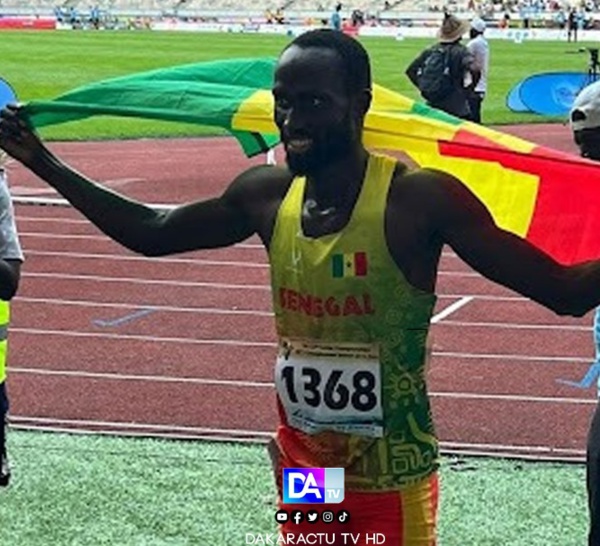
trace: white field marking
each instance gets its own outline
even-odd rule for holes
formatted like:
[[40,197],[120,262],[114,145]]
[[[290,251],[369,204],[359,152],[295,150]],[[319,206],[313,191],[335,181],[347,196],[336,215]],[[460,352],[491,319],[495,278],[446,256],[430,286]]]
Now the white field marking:
[[441,270],[436,273],[440,276],[466,277],[476,277],[485,280],[485,278],[479,273],[471,271],[453,271]]
[[[61,257],[75,259],[95,259],[121,261],[134,261],[134,262],[151,260],[156,263],[181,263],[201,265],[228,266],[242,268],[268,268],[270,264],[266,261],[257,262],[241,261],[215,260],[207,260],[199,258],[179,258],[157,257],[150,258],[139,255],[92,253],[69,252],[63,251],[50,251],[28,250],[26,255],[37,256],[46,256]],[[449,271],[439,271],[438,275],[465,277],[482,277],[479,273],[471,272]]]
[[[250,284],[237,284],[206,282],[199,282],[176,280],[154,279],[150,279],[138,277],[111,277],[92,275],[77,275],[61,273],[39,273],[26,271],[22,273],[22,277],[64,280],[86,280],[98,282],[124,282],[143,285],[150,284],[168,285],[194,287],[224,289],[271,290],[271,286],[267,284],[262,285]],[[467,297],[475,298],[479,300],[488,301],[511,302],[531,302],[528,298],[514,296],[474,295],[467,296],[459,294],[438,294],[437,299],[453,299]]]
[[[69,306],[92,307],[131,310],[146,307],[159,311],[206,314],[211,315],[244,315],[270,317],[274,316],[274,312],[254,309],[225,308],[215,307],[211,308],[158,305],[151,305],[143,303],[99,302],[87,300],[72,300],[56,298],[40,298],[21,296],[17,296],[12,300],[29,303]],[[548,324],[532,324],[489,322],[468,322],[448,320],[441,323],[445,326],[474,327],[540,330],[555,330],[579,332],[589,332],[593,326],[564,325]]]
[[186,307],[174,306],[138,304],[111,302],[98,302],[79,300],[69,300],[45,298],[34,298],[17,296],[12,301],[19,301],[28,303],[51,304],[55,304],[63,306],[72,305],[70,306],[92,307],[118,309],[138,309],[142,307],[150,308],[156,311],[178,312],[219,315],[243,315],[273,317],[274,312],[251,309],[242,309],[236,308],[232,309],[218,308]]
[[[70,377],[100,380],[126,380],[144,382],[175,383],[183,383],[214,386],[230,388],[274,388],[274,382],[257,382],[253,381],[201,378],[143,375],[96,372],[87,372],[71,370],[53,370],[42,368],[31,368],[7,367],[11,374],[20,373],[34,375]],[[517,402],[525,402],[571,404],[597,404],[597,398],[590,399],[510,394],[506,394],[430,391],[430,396],[437,398],[482,400],[493,400]]]
[[182,286],[187,287],[200,288],[236,289],[249,290],[254,289],[259,290],[270,291],[271,287],[267,285],[234,284],[222,283],[199,282],[176,280],[152,279],[142,279],[134,277],[110,277],[90,275],[76,275],[56,273],[42,273],[24,272],[20,277],[38,278],[64,280],[83,280],[108,283],[112,282],[131,283],[141,285],[172,285],[178,287]]
[[71,258],[111,260],[120,261],[146,261],[151,260],[156,263],[166,263],[171,264],[178,263],[202,265],[229,266],[241,268],[267,268],[269,263],[265,262],[232,261],[220,260],[207,260],[195,258],[172,258],[158,257],[150,258],[143,256],[134,255],[106,254],[98,253],[94,254],[73,252],[48,251],[26,250],[27,256],[47,256]]
[[512,394],[488,394],[478,393],[456,392],[430,392],[431,397],[453,399],[492,400],[518,402],[547,403],[567,404],[590,405],[595,405],[599,402],[597,398],[590,399],[559,397],[552,397],[520,395]]
[[[112,339],[117,340],[131,340],[162,343],[176,343],[198,345],[232,346],[249,347],[276,347],[278,343],[272,342],[248,341],[236,339],[209,339],[164,337],[108,333],[83,332],[70,330],[56,330],[10,327],[11,334],[44,335],[51,335],[64,337]],[[573,363],[577,362],[590,363],[590,357],[564,356],[540,356],[505,354],[482,354],[451,352],[443,352],[433,351],[432,356],[443,358],[507,360],[520,361],[563,362]]]
[[[148,262],[149,260],[155,263],[175,264],[179,263],[209,266],[247,268],[261,268],[265,269],[269,268],[269,263],[265,261],[258,262],[240,261],[216,260],[210,260],[199,258],[187,258],[149,257],[138,255],[90,253],[55,251],[42,251],[29,249],[25,252],[27,256],[45,256],[60,257],[74,259],[93,259],[107,261],[119,261]],[[478,273],[472,272],[450,271],[439,271],[437,275],[459,277],[466,277],[473,278],[477,277],[484,278]]]
[[37,375],[57,376],[61,376],[110,380],[129,380],[145,382],[178,383],[233,387],[266,388],[273,388],[274,382],[264,382],[240,380],[225,380],[206,378],[151,375],[124,374],[116,373],[94,372],[88,372],[73,370],[53,370],[41,368],[33,368],[7,367],[13,373],[17,373]]
[[459,300],[451,304],[437,314],[432,317],[431,322],[433,324],[437,323],[462,307],[474,299],[474,296],[464,296]]
[[556,455],[551,452],[545,453],[530,453],[521,451],[519,446],[515,446],[513,451],[508,450],[504,451],[494,449],[493,444],[490,449],[484,449],[476,450],[468,448],[446,448],[441,441],[440,446],[440,453],[445,456],[449,457],[464,456],[476,457],[497,458],[524,461],[547,462],[555,462],[577,464],[585,463],[585,451],[580,449],[580,453],[570,454],[560,454],[560,450]]
[[258,431],[238,429],[226,429],[202,427],[194,427],[173,425],[137,423],[112,421],[77,420],[11,415],[10,419],[12,422],[24,424],[30,422],[35,422],[43,424],[78,425],[105,427],[116,427],[125,429],[140,430],[149,430],[178,431],[182,432],[203,434],[212,433],[230,435],[251,436],[263,436],[268,438],[272,438],[272,433],[264,431]]
[[[13,194],[12,199],[14,205],[33,205],[54,207],[58,207],[70,210],[73,210],[70,204],[65,198],[59,198],[47,197],[41,198],[32,196],[14,195]],[[145,203],[150,208],[161,210],[176,208],[178,205],[170,203],[171,204],[163,203]]]
[[[19,231],[19,238],[27,237],[56,240],[55,239],[93,240],[109,242],[113,242],[113,240],[107,236],[94,234],[56,234],[45,232],[35,232]],[[256,249],[265,250],[264,245],[260,244],[242,243],[238,243],[229,247],[229,248],[233,248]],[[216,249],[208,249],[205,251],[215,250],[219,250],[218,248]],[[224,246],[221,250],[225,250]]]
[[128,430],[123,430],[118,428],[112,429],[89,429],[73,428],[65,426],[61,427],[32,424],[23,425],[13,424],[10,428],[27,431],[41,431],[45,432],[103,436],[113,436],[135,438],[157,438],[173,440],[189,441],[191,440],[195,441],[204,440],[214,442],[261,444],[267,444],[272,437],[274,433],[263,433],[264,435],[257,437],[245,433],[242,435],[232,435],[213,433],[209,432],[202,434],[188,434],[151,431],[139,432]]
[[122,178],[103,180],[102,185],[112,188],[121,187],[129,184],[135,182],[144,182],[148,179],[144,178],[134,177],[128,177],[130,178],[124,177],[126,178]]
[[[478,300],[488,301],[505,302],[526,302],[533,303],[530,299],[525,297],[519,296],[504,296],[484,294],[473,294],[469,295],[457,294],[437,294],[438,299],[445,298],[443,299],[452,298],[454,299],[468,297],[475,298]],[[539,306],[538,303],[534,305]]]
[[592,325],[586,326],[551,324],[534,324],[512,323],[490,322],[470,322],[449,320],[442,323],[445,326],[498,328],[511,329],[535,329],[550,330],[573,331],[583,331],[587,332],[593,329]]
[[[167,426],[166,431],[157,432],[157,430],[147,429],[143,431],[137,431],[120,427],[118,423],[106,429],[82,428],[77,428],[66,423],[61,427],[49,425],[38,425],[33,417],[24,424],[12,423],[11,428],[18,430],[29,430],[86,435],[138,437],[153,437],[174,440],[204,440],[243,443],[254,443],[267,444],[273,436],[272,432],[244,430],[240,433],[234,430],[205,428],[205,432],[191,433],[171,432]],[[548,447],[547,451],[529,452],[526,447],[518,446],[504,446],[506,450],[501,450],[494,444],[482,444],[480,448],[475,450],[467,443],[453,442],[449,448],[444,441],[439,443],[441,454],[447,456],[466,455],[510,458],[519,460],[571,462],[583,463],[585,456],[585,450],[566,450]],[[80,421],[77,426],[97,426],[94,422]]]
[[236,339],[205,339],[189,338],[163,337],[140,335],[134,335],[107,333],[102,333],[56,330],[11,327],[10,331],[12,335],[18,333],[32,335],[52,335],[64,337],[87,338],[97,338],[119,340],[129,340],[149,342],[190,344],[195,345],[206,345],[244,347],[264,347],[273,348],[278,345],[274,342],[247,341]]
[[507,360],[551,362],[566,362],[571,363],[578,362],[591,364],[592,357],[562,356],[547,356],[507,354],[492,354],[470,353],[466,353],[442,351],[433,351],[432,356],[443,358],[474,359],[480,359],[484,360],[488,359],[495,360]]
[[[105,235],[91,234],[57,234],[45,232],[23,231],[19,231],[19,237],[25,237],[55,239],[85,239],[112,242],[111,238]],[[21,217],[17,216],[19,221],[31,221],[35,222],[54,221],[63,224],[84,224],[93,227],[92,223],[86,220],[69,219],[49,218]],[[265,250],[264,245],[259,243],[236,243],[230,247]],[[441,256],[458,257],[453,253],[447,253],[443,252]]]
[[467,448],[476,450],[483,449],[487,449],[492,448],[505,451],[516,450],[524,451],[532,453],[559,453],[577,455],[585,453],[583,449],[566,448],[543,446],[538,446],[503,444],[468,443],[462,442],[444,441],[443,444],[446,448]]
[[[273,436],[272,432],[246,430],[203,428],[201,433],[194,431],[187,433],[175,431],[179,427],[160,425],[160,429],[145,428],[141,430],[132,430],[131,423],[111,423],[80,420],[75,423],[77,427],[71,425],[71,421],[60,420],[63,426],[51,426],[56,421],[45,419],[49,424],[39,424],[36,417],[24,418],[23,424],[19,424],[20,417],[16,415],[17,422],[11,423],[11,428],[17,430],[29,430],[86,435],[138,437],[153,437],[174,440],[204,440],[243,443],[268,443]],[[442,441],[439,444],[441,454],[449,456],[466,455],[510,458],[520,460],[573,462],[583,462],[585,455],[585,450],[574,450],[548,447],[539,451],[530,452],[526,446],[501,446],[494,444],[481,444],[480,448],[475,449],[468,443],[453,442],[449,443]],[[83,426],[94,427],[107,427],[103,429],[93,428],[78,428]]]
[[57,191],[50,187],[44,188],[45,187],[38,188],[27,186],[10,185],[10,191],[12,198],[17,197],[39,195],[57,195]]
[[46,217],[28,216],[20,215],[18,210],[15,216],[19,222],[22,221],[41,222],[39,223],[48,222],[56,222],[62,224],[69,224],[86,225],[92,228],[93,224],[89,220],[76,218],[52,217]]

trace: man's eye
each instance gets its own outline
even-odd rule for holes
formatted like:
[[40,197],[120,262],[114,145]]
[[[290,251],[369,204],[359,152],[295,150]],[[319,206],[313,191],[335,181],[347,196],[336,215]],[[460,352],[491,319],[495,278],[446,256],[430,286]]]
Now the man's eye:
[[318,109],[322,108],[325,104],[325,101],[322,99],[318,97],[313,97],[311,101],[311,104],[313,108],[317,108]]
[[284,98],[280,97],[279,97],[275,99],[275,104],[276,108],[286,110],[290,108],[290,104],[288,100]]

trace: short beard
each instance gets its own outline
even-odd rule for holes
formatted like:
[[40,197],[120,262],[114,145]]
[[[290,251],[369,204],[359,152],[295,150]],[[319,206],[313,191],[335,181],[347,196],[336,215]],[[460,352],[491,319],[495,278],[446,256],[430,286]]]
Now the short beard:
[[286,153],[286,162],[289,169],[294,175],[308,175],[315,174],[329,165],[349,155],[355,145],[351,129],[345,124],[327,133],[324,138],[315,142],[315,147],[306,154],[296,155]]

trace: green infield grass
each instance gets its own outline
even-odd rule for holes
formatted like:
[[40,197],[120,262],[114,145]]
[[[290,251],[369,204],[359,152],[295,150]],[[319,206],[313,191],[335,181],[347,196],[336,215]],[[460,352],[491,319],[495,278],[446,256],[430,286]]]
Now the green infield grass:
[[[75,87],[100,80],[174,65],[237,57],[276,56],[290,39],[282,36],[239,34],[221,34],[180,32],[120,31],[79,32],[75,31],[3,31],[3,60],[0,74],[14,86],[21,101],[52,98]],[[501,40],[490,40],[491,62],[488,96],[484,104],[484,122],[490,124],[549,121],[535,114],[518,114],[509,111],[505,105],[505,98],[510,88],[527,75],[538,72],[563,71],[587,71],[588,57],[584,43],[572,44],[561,42],[526,42],[519,44]],[[215,130],[174,123],[112,118],[95,118],[91,120],[44,129],[42,133],[45,138],[56,140],[156,137],[207,134],[219,134]],[[413,57],[432,40],[422,39],[363,38],[362,42],[371,55],[374,81],[415,99],[419,95],[404,76],[404,69]]]
[[[276,531],[274,481],[265,446],[88,436],[12,431],[9,437],[9,448],[14,460],[14,482],[7,490],[0,489],[0,545],[5,546],[234,546],[274,544],[266,541],[267,535]],[[444,457],[441,472],[440,546],[583,546],[587,523],[583,465],[523,462],[498,459]]]

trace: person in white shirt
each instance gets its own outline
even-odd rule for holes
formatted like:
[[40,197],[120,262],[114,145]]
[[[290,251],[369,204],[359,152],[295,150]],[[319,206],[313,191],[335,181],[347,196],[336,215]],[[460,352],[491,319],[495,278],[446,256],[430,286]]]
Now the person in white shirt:
[[489,63],[489,48],[487,40],[483,36],[486,27],[486,23],[480,18],[475,18],[471,21],[470,28],[470,40],[466,46],[474,59],[473,65],[480,74],[480,78],[472,88],[468,96],[468,100],[471,113],[469,120],[477,123],[481,123],[481,108],[487,89],[487,79]]

